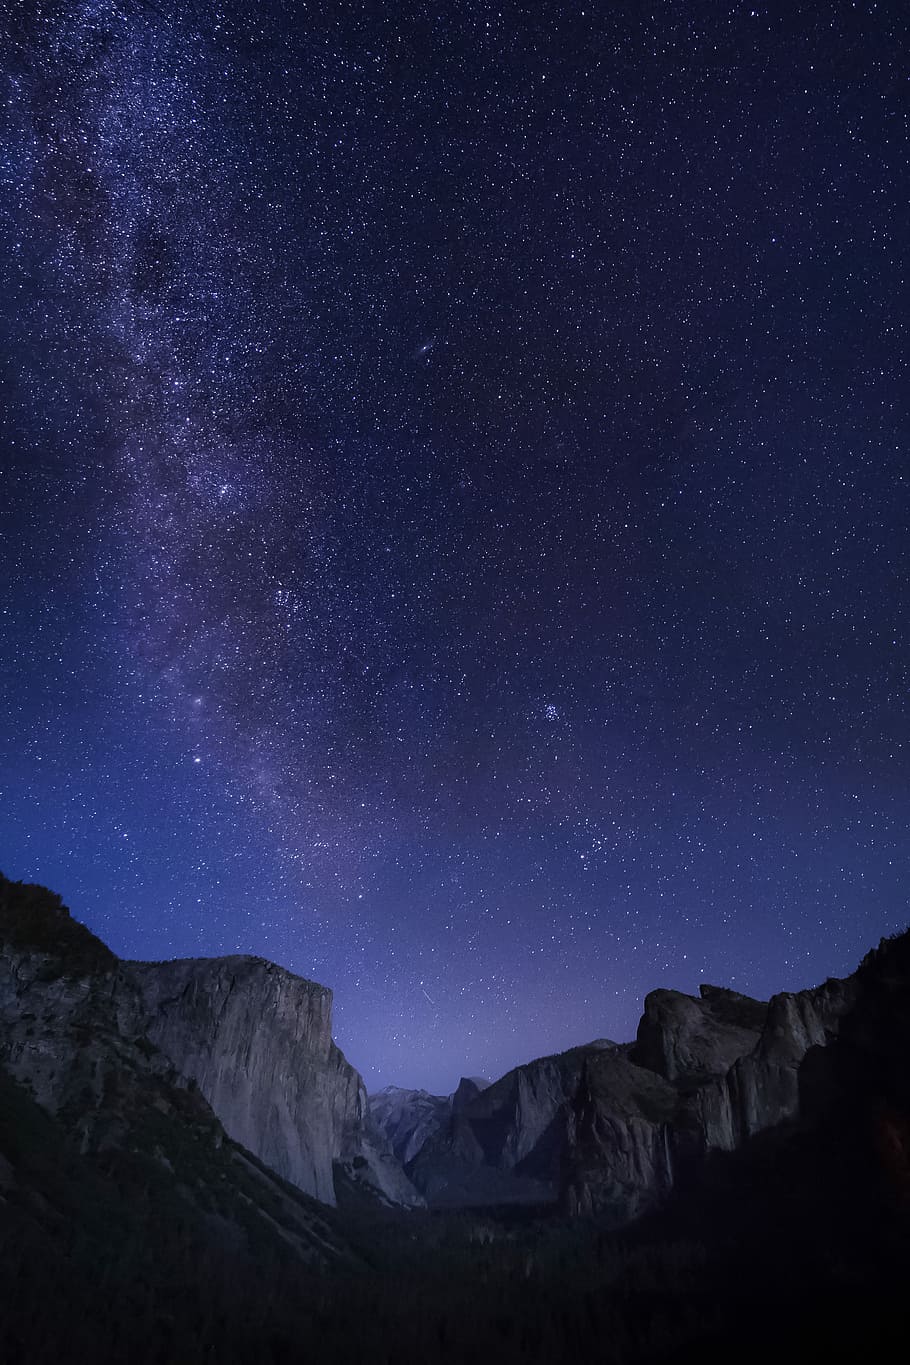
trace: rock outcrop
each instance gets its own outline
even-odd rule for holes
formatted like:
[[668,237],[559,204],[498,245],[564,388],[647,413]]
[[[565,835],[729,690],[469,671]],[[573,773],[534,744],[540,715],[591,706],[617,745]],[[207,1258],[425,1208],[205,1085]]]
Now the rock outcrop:
[[48,892],[3,881],[7,910],[0,926],[0,1053],[11,1075],[28,1083],[38,1101],[53,1114],[123,1081],[137,1053],[153,1059],[161,1072],[173,1070],[184,1087],[193,1082],[230,1137],[285,1179],[326,1204],[336,1202],[335,1179],[385,1203],[413,1206],[423,1203],[380,1132],[369,1121],[366,1087],[331,1039],[331,992],[259,958],[235,957],[154,963],[122,963]]
[[427,1142],[447,1125],[453,1114],[458,1114],[484,1090],[491,1084],[482,1077],[462,1077],[454,1093],[447,1096],[434,1095],[424,1090],[414,1090],[390,1085],[370,1097],[370,1118],[382,1134],[403,1166],[414,1161]]
[[703,986],[699,997],[662,989],[648,995],[635,1042],[620,1045],[604,1039],[518,1067],[493,1084],[467,1077],[449,1098],[390,1087],[368,1102],[363,1083],[331,1039],[331,992],[258,958],[235,957],[156,963],[122,963],[46,891],[0,880],[0,1063],[50,1114],[63,1115],[89,1151],[117,1145],[156,1092],[167,1112],[196,1103],[201,1122],[214,1122],[279,1176],[325,1203],[367,1199],[395,1205],[479,1206],[509,1203],[547,1203],[627,1222],[698,1172],[711,1152],[732,1152],[765,1130],[802,1122],[821,1109],[835,1082],[828,1056],[863,995],[865,1009],[905,980],[906,937],[881,946],[852,977],[760,1002],[719,987]]
[[844,980],[832,979],[817,988],[774,996],[768,1004],[764,1025],[753,1048],[739,1056],[725,1074],[715,1076],[687,1097],[686,1125],[694,1129],[706,1150],[734,1150],[751,1136],[786,1121],[797,1119],[801,1113],[801,1092],[806,1080],[806,1061],[815,1050],[826,1047],[838,1034],[841,1021],[851,1008],[856,997],[857,974]]
[[462,1077],[454,1093],[450,1098],[451,1111],[458,1114],[481,1093],[489,1087],[491,1082],[483,1077]]
[[464,1093],[445,1125],[423,1145],[407,1171],[432,1206],[474,1206],[527,1202],[558,1202],[570,1212],[592,1212],[623,1222],[654,1206],[714,1150],[733,1150],[761,1131],[801,1119],[813,1070],[813,1059],[836,1035],[856,996],[856,977],[761,1002],[722,988],[704,985],[698,998],[667,989],[649,993],[635,1043],[619,1045],[603,1040],[519,1067],[479,1094]]
[[367,1094],[361,1078],[331,1039],[332,992],[265,960],[247,956],[232,957],[124,964],[144,1006],[145,1032],[182,1074],[194,1081],[228,1132],[284,1178],[328,1204],[336,1201],[336,1175],[348,1190],[352,1183],[386,1203],[413,1206],[423,1203],[379,1131],[369,1121]]
[[640,1022],[633,1054],[636,1063],[659,1074],[672,1083],[683,1087],[701,1084],[710,1077],[725,1075],[737,1060],[753,1050],[758,1042],[766,1020],[767,1005],[729,990],[703,985],[698,999],[673,990],[655,990],[646,997],[644,1013]]
[[434,1095],[422,1089],[416,1090],[390,1085],[369,1097],[370,1115],[375,1125],[385,1137],[398,1160],[404,1165],[413,1159],[425,1144],[449,1118],[452,1108],[452,1097]]
[[[0,1081],[5,1101],[27,1116],[29,1104],[45,1113],[44,1139],[71,1168],[69,1179],[120,1206],[126,1189],[159,1189],[203,1250],[213,1239],[230,1262],[266,1248],[280,1256],[291,1252],[306,1264],[323,1264],[351,1257],[337,1226],[319,1203],[285,1184],[249,1153],[231,1141],[202,1095],[144,1033],[145,1007],[128,972],[104,945],[71,917],[57,896],[40,888],[0,879]],[[17,1187],[33,1180],[40,1165],[23,1174],[7,1159],[0,1175]]]
[[550,1203],[558,1200],[566,1182],[567,1170],[584,1138],[587,1150],[596,1142],[599,1167],[605,1184],[615,1188],[614,1199],[625,1198],[625,1207],[636,1210],[650,1190],[666,1190],[671,1180],[665,1130],[672,1120],[677,1098],[675,1089],[661,1076],[632,1062],[628,1049],[601,1041],[518,1067],[455,1110],[447,1127],[429,1140],[407,1170],[432,1206],[477,1206],[513,1203]]
[[194,1081],[229,1133],[283,1177],[327,1203],[334,1202],[334,1165],[361,1116],[361,1080],[331,1039],[332,992],[256,957],[233,957],[124,964],[143,1005],[145,1032],[182,1074]]

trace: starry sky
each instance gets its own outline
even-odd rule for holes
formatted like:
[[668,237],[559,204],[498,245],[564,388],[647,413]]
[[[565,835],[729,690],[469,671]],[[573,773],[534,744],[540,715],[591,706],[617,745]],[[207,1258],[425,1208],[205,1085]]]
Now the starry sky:
[[168,0],[8,0],[0,20],[3,90],[0,147],[0,640],[0,865],[8,876],[47,883],[121,955],[155,958],[251,951],[334,987],[336,1037],[371,1087],[391,1082],[450,1091],[462,1073],[496,1075],[520,1061],[600,1036],[632,1037],[645,991],[709,980],[761,995],[841,974],[909,917],[907,341],[907,16],[904,4],[670,0],[527,4]]

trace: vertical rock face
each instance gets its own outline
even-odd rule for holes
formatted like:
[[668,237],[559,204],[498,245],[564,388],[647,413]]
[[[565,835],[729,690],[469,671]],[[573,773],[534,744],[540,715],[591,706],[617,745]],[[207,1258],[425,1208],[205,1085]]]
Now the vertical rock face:
[[193,1080],[231,1137],[248,1148],[281,1176],[326,1203],[335,1203],[339,1181],[347,1194],[354,1188],[385,1203],[411,1206],[423,1203],[382,1136],[369,1121],[366,1087],[331,1038],[332,992],[257,957],[235,957],[124,964],[143,1004],[145,1032],[182,1074]]
[[331,1038],[331,992],[258,958],[236,957],[155,963],[123,963],[70,915],[53,893],[0,879],[0,1060],[15,1079],[25,1082],[41,1105],[55,1114],[68,1107],[80,1112],[89,1128],[101,1112],[108,1123],[113,1109],[106,1098],[140,1075],[173,1073],[184,1092],[191,1081],[229,1135],[289,1182],[326,1203],[335,1203],[337,1178],[349,1190],[389,1204],[415,1205],[422,1202],[382,1135],[368,1121],[366,1088]]
[[490,1087],[491,1081],[481,1077],[462,1077],[455,1091],[451,1097],[451,1111],[458,1114],[483,1091]]
[[[426,1142],[407,1170],[432,1205],[477,1205],[535,1200],[560,1201],[571,1212],[596,1212],[622,1223],[651,1207],[713,1150],[733,1150],[759,1132],[803,1117],[810,1088],[824,1082],[825,1071],[815,1060],[836,1036],[855,1004],[862,968],[853,977],[797,993],[782,993],[766,1004],[715,986],[702,986],[699,998],[664,989],[649,994],[635,1043],[620,1046],[604,1041],[521,1066],[481,1093],[462,1090],[448,1123]],[[875,958],[894,956],[887,944]]]
[[724,1075],[737,1060],[753,1050],[758,1042],[766,1020],[767,1006],[737,993],[712,986],[702,986],[700,999],[673,990],[655,990],[646,997],[644,1013],[640,1022],[633,1057],[638,1064],[656,1072],[674,1084],[698,1084],[710,1077]]
[[516,1069],[482,1091],[460,1088],[462,1099],[446,1127],[428,1141],[407,1170],[432,1206],[452,1206],[555,1202],[562,1197],[573,1212],[615,1212],[619,1219],[631,1217],[671,1185],[672,1165],[667,1133],[677,1104],[677,1091],[664,1077],[631,1061],[630,1049],[602,1040],[568,1052],[538,1060]]
[[405,1166],[414,1161],[425,1145],[448,1124],[453,1114],[458,1115],[491,1083],[482,1077],[462,1077],[454,1093],[448,1096],[433,1095],[426,1091],[389,1086],[371,1096],[369,1103],[372,1122],[389,1143],[398,1160]]
[[[166,1189],[181,1207],[191,1237],[215,1243],[231,1257],[265,1245],[314,1265],[349,1255],[320,1206],[289,1188],[230,1141],[212,1108],[145,1033],[146,1009],[130,973],[104,945],[70,916],[58,897],[40,887],[11,883],[0,875],[0,1080],[8,1103],[12,1081],[35,1103],[57,1119],[51,1130],[55,1154],[67,1162],[77,1149],[81,1158],[129,1152],[129,1163],[113,1166],[119,1177],[96,1165],[68,1167],[67,1181],[84,1182],[95,1194],[116,1178],[118,1199],[128,1200],[122,1189]],[[64,1225],[67,1213],[55,1210],[53,1217]],[[7,1164],[7,1179],[18,1180],[18,1173]],[[26,1166],[26,1183],[38,1173]]]
[[737,1059],[725,1074],[714,1078],[691,1097],[688,1115],[702,1137],[705,1149],[733,1150],[748,1138],[780,1123],[800,1117],[802,1067],[811,1050],[825,1047],[838,1033],[840,1024],[856,999],[857,977],[842,980],[832,979],[818,988],[774,996],[768,1004],[765,1023],[754,1047]]
[[[850,978],[762,1002],[706,985],[698,998],[665,989],[649,994],[635,1043],[619,1045],[603,1040],[518,1067],[493,1084],[468,1078],[447,1098],[389,1088],[368,1105],[362,1081],[331,1039],[331,992],[258,958],[236,957],[151,964],[122,963],[45,890],[0,879],[0,1064],[95,1149],[148,1122],[160,1103],[170,1112],[201,1106],[193,1122],[211,1126],[212,1111],[229,1135],[297,1187],[330,1204],[338,1194],[405,1205],[422,1202],[451,1206],[560,1201],[571,1211],[604,1213],[619,1223],[650,1208],[713,1150],[733,1150],[759,1132],[823,1109],[845,1047],[828,1048],[846,1029],[858,1057],[864,1028],[887,1059],[879,1068],[891,1078],[901,1069],[876,1014],[876,1001],[888,999],[891,1018],[910,1019],[910,935],[883,944]],[[391,1144],[408,1163],[409,1181]]]
[[362,1082],[331,1039],[331,992],[259,958],[236,957],[125,964],[144,1006],[146,1033],[183,1074],[195,1082],[231,1137],[248,1148],[284,1178],[327,1203],[334,1202],[334,1163],[362,1118]]
[[635,1064],[630,1047],[617,1047],[609,1051],[589,1052],[572,1105],[574,1121],[570,1128],[570,1139],[562,1166],[560,1191],[565,1209],[571,1213],[598,1213],[620,1224],[647,1210],[669,1191],[675,1179],[672,1134],[679,1094],[670,1081],[655,1071]]
[[574,1132],[574,1106],[590,1049],[575,1049],[567,1053],[541,1059],[518,1068],[481,1090],[477,1082],[463,1079],[456,1091],[448,1124],[426,1142],[407,1170],[430,1204],[451,1206],[548,1202],[556,1198],[563,1161]]

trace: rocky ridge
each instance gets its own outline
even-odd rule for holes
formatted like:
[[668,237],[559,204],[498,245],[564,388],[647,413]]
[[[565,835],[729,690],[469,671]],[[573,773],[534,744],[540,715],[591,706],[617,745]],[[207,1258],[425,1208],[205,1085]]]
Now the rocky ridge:
[[604,1039],[517,1067],[493,1084],[467,1077],[448,1098],[390,1087],[368,1101],[363,1083],[331,1039],[331,992],[259,958],[235,957],[156,963],[122,963],[47,892],[0,880],[0,1062],[52,1114],[67,1114],[87,1147],[115,1146],[128,1123],[112,1096],[135,1093],[139,1109],[157,1084],[173,1094],[193,1095],[228,1135],[284,1179],[326,1203],[366,1198],[391,1205],[455,1207],[537,1203],[625,1222],[650,1209],[696,1174],[712,1152],[733,1152],[762,1131],[803,1121],[826,1084],[825,1056],[855,1007],[862,974],[897,950],[886,945],[851,977],[761,1002],[719,987],[703,986],[698,997],[664,989],[649,994],[635,1041],[620,1045]]
[[413,1159],[428,1140],[440,1129],[450,1116],[452,1097],[434,1095],[422,1089],[416,1090],[390,1085],[369,1096],[369,1110],[373,1121],[388,1141],[396,1157],[403,1165]]
[[383,1202],[413,1206],[423,1203],[369,1116],[365,1086],[331,1039],[331,992],[258,958],[242,957],[151,963],[122,963],[47,891],[4,880],[0,882],[0,1060],[15,1079],[27,1082],[37,1101],[53,1115],[69,1108],[82,1112],[81,1123],[96,1125],[102,1097],[136,1072],[137,1058],[143,1059],[143,1071],[172,1074],[184,1089],[192,1083],[228,1134],[284,1179],[326,1204],[336,1203],[336,1180],[348,1195],[353,1188]]
[[447,1096],[434,1095],[422,1089],[416,1090],[390,1085],[368,1097],[370,1118],[389,1144],[398,1160],[404,1165],[414,1160],[427,1142],[449,1122],[453,1113],[459,1112],[472,1100],[491,1084],[488,1080],[478,1077],[462,1077],[454,1093]]
[[432,1206],[477,1206],[513,1203],[557,1203],[571,1213],[598,1213],[622,1223],[656,1205],[713,1150],[733,1150],[763,1130],[800,1119],[808,1059],[831,1041],[855,997],[855,977],[796,993],[783,993],[764,1003],[719,987],[703,985],[699,998],[664,989],[649,993],[635,1042],[619,1045],[603,1040],[518,1067],[482,1093],[468,1098],[408,1164],[408,1173]]
[[[118,1204],[118,1190],[159,1188],[200,1248],[207,1248],[214,1235],[226,1256],[291,1254],[306,1264],[324,1264],[347,1258],[345,1240],[323,1205],[280,1180],[250,1152],[232,1142],[203,1096],[144,1032],[145,1010],[140,996],[115,956],[70,914],[52,892],[0,879],[0,1082],[7,1111],[19,1111],[55,1152],[53,1166],[74,1162],[71,1180]],[[4,1159],[0,1205],[12,1199],[45,1212],[52,1228],[54,1213],[33,1190],[17,1164]],[[47,1116],[39,1124],[28,1118],[28,1105]]]

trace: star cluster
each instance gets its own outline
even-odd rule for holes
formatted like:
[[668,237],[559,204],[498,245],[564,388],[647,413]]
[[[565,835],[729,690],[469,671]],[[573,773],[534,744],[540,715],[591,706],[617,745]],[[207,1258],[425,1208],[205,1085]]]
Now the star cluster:
[[338,1038],[368,1079],[440,1088],[597,1035],[630,1036],[644,990],[712,978],[761,995],[849,969],[872,940],[905,924],[907,862],[907,387],[901,291],[908,239],[904,7],[877,3],[346,6],[271,0],[12,0],[4,17],[2,181],[3,345],[2,673],[3,871],[50,884],[124,955],[258,952],[335,987]]

